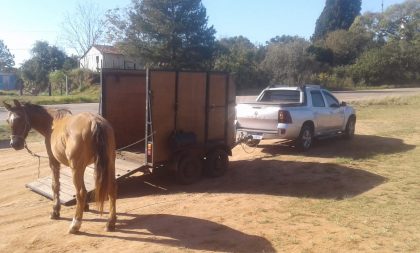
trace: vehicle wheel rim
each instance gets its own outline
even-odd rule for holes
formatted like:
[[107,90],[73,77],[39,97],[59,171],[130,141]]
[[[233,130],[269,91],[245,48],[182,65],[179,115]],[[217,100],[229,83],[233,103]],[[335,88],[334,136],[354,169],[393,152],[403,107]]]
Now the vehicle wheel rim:
[[310,131],[309,130],[305,130],[307,131],[304,131],[303,136],[302,134],[303,146],[305,148],[309,148],[311,144],[312,140],[312,136]]

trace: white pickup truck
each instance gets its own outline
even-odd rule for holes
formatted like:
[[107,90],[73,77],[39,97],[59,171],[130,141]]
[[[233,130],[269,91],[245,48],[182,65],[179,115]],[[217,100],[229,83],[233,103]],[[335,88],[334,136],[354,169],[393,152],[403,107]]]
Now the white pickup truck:
[[303,151],[307,150],[311,147],[314,138],[342,135],[347,138],[352,138],[355,132],[356,116],[355,110],[351,106],[347,106],[345,102],[340,103],[338,99],[328,91],[322,88],[318,85],[306,85],[299,87],[270,86],[263,90],[256,100],[256,102],[238,104],[236,108],[237,118],[236,124],[237,136],[250,146],[255,146],[259,144],[260,140],[267,139],[277,139],[292,140],[296,147]]

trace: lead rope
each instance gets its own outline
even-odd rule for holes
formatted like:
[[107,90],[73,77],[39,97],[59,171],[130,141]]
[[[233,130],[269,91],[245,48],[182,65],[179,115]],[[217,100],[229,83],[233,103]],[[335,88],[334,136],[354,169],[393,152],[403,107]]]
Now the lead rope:
[[121,148],[120,148],[115,151],[119,152],[124,150],[135,145],[144,141],[148,138],[154,135],[156,131],[152,133],[144,138],[133,143]]
[[254,147],[249,151],[244,147],[248,145],[245,142],[248,140],[247,137],[244,136],[242,132],[238,138],[238,142],[237,140],[236,144],[239,144],[245,153],[250,154],[254,153],[257,147],[257,146]]
[[24,147],[26,149],[28,153],[34,157],[38,158],[38,180],[40,177],[40,168],[41,158],[47,158],[49,157],[39,155],[30,150],[28,146],[27,145],[26,141],[25,140]]

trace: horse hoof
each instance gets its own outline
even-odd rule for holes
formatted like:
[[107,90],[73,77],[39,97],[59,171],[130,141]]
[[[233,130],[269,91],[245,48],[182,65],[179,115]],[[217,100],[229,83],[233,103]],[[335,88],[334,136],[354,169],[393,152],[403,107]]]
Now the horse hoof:
[[50,215],[50,219],[55,220],[56,220],[60,218],[60,214],[55,212],[52,212]]
[[68,233],[71,234],[77,234],[79,232],[79,228],[78,228],[73,227],[69,229]]
[[114,232],[115,230],[115,224],[109,224],[109,222],[106,226],[105,230],[108,232]]

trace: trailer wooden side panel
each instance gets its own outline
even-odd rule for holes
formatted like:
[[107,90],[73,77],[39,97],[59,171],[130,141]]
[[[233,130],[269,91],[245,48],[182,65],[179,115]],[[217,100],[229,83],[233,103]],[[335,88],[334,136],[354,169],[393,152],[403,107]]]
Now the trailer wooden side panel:
[[228,104],[228,112],[227,139],[227,146],[231,147],[232,149],[235,145],[236,139],[236,133],[234,123],[235,125],[236,113],[236,86],[233,78],[229,76],[228,87],[229,92],[228,93],[228,100],[227,98]]
[[[172,156],[172,152],[169,143],[170,137],[175,128],[175,98],[176,76],[176,72],[162,71],[150,71],[149,82],[151,93],[151,108],[153,128],[153,153],[152,161],[154,165],[170,160]],[[149,157],[148,160],[150,162]]]
[[[104,69],[102,74],[102,86],[103,90],[102,95],[102,114],[112,125],[114,129],[117,145],[118,148],[128,145],[145,137],[145,120],[146,88],[146,75],[145,71],[136,71],[108,70]],[[137,145],[141,148],[144,148],[144,143]]]
[[225,137],[226,112],[226,101],[228,80],[226,74],[210,74],[209,79],[209,98],[208,131],[208,140],[213,141],[224,141]]
[[204,143],[205,133],[206,89],[206,73],[198,72],[179,72],[177,88],[178,86],[177,95],[177,116],[176,120],[177,124],[176,130],[179,131],[196,133],[197,143]]

